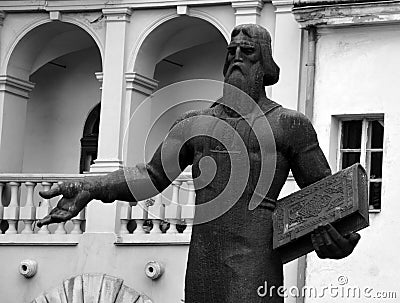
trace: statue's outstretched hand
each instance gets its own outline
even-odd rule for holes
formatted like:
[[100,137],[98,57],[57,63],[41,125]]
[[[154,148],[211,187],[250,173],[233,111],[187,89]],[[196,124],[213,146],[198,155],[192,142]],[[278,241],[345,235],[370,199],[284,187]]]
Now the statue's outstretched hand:
[[360,235],[357,233],[353,233],[347,236],[342,236],[331,224],[327,224],[316,228],[311,235],[312,243],[317,254],[322,259],[326,258],[335,259],[339,259],[344,258],[351,254],[360,239]]
[[63,196],[59,201],[56,207],[50,211],[50,213],[45,217],[37,222],[37,226],[39,227],[53,223],[57,223],[66,221],[76,216],[92,199],[90,192],[86,189],[82,181],[78,181],[76,182],[63,182],[56,185],[51,189],[47,191],[43,191],[39,192],[40,196],[46,199],[49,199],[61,195]]

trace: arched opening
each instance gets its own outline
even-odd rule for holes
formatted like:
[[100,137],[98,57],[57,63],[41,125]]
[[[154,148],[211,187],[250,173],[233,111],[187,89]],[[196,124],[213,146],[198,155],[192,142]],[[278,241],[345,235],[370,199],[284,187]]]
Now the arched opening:
[[15,168],[14,172],[33,173],[78,173],[80,168],[80,158],[82,130],[88,112],[97,104],[101,97],[100,84],[94,74],[102,70],[101,54],[95,41],[86,31],[74,24],[56,21],[39,25],[22,37],[12,51],[7,67],[7,75],[35,84],[24,107],[20,111],[14,114],[18,116],[23,139],[20,144],[22,151],[20,168]]
[[[153,101],[149,102],[152,126],[146,141],[146,159],[151,155],[164,137],[173,123],[183,112],[207,106],[202,102],[191,102],[175,106],[183,101],[192,99],[194,95],[193,86],[184,87],[180,86],[175,92],[172,85],[185,80],[204,79],[223,81],[223,76],[222,72],[226,54],[227,43],[224,36],[214,25],[200,18],[187,16],[181,16],[164,22],[152,31],[144,40],[135,59],[134,71],[138,73],[158,81],[158,91],[151,96]],[[222,83],[221,89],[214,92],[214,99],[218,98],[222,91]],[[165,104],[168,104],[168,115],[162,112],[165,108]],[[163,95],[162,100],[157,99],[158,92]],[[165,94],[160,91],[168,90],[172,93]],[[164,115],[162,119],[158,119],[160,115]],[[130,138],[129,142],[136,142]],[[211,92],[207,92],[208,97]],[[161,101],[164,106],[160,106]]]
[[84,126],[83,135],[81,139],[81,146],[80,169],[80,173],[89,172],[90,170],[90,165],[92,165],[97,158],[98,144],[99,125],[100,119],[100,103],[94,107],[89,114],[87,118]]

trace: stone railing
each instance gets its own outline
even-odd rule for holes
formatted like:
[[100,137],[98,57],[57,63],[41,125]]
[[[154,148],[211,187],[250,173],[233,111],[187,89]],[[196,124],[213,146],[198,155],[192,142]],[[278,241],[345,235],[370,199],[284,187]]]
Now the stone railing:
[[190,173],[183,173],[162,193],[148,200],[139,202],[133,206],[126,203],[121,203],[120,212],[120,229],[117,233],[118,235],[117,244],[167,244],[188,244],[190,241],[195,208],[195,192],[192,178]]
[[44,199],[39,196],[38,192],[42,190],[48,190],[55,184],[61,180],[73,180],[82,177],[82,175],[76,174],[0,174],[0,244],[34,244],[60,242],[60,244],[77,244],[77,236],[83,233],[84,229],[85,216],[85,212],[83,211],[69,221],[64,223],[53,224],[39,228],[36,225],[37,220],[43,218],[54,207],[59,198],[49,199]]
[[[56,204],[59,198],[47,199],[41,198],[37,192],[44,190],[48,190],[54,185],[61,181],[75,180],[84,176],[77,174],[0,174],[0,245],[38,245],[42,244],[75,245],[79,243],[80,235],[84,232],[86,220],[84,210],[77,216],[66,222],[53,224],[39,228],[35,225],[38,219],[44,218]],[[119,222],[115,231],[117,235],[116,245],[131,244],[155,245],[160,244],[189,244],[194,214],[195,194],[191,173],[183,173],[162,193],[145,201],[140,201],[135,205],[120,201],[116,201],[119,216],[115,219]]]

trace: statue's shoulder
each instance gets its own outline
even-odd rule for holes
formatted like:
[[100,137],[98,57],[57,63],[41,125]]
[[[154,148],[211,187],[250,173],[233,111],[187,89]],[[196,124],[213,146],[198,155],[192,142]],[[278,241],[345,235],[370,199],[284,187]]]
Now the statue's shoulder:
[[279,126],[286,130],[297,131],[303,131],[310,128],[313,129],[313,127],[311,121],[302,113],[295,110],[290,109],[283,107],[281,107],[276,110],[276,117],[279,123]]
[[185,120],[189,120],[190,118],[194,118],[198,116],[204,115],[205,114],[205,110],[201,109],[202,110],[190,110],[186,112],[185,112],[178,117],[175,123],[177,123]]

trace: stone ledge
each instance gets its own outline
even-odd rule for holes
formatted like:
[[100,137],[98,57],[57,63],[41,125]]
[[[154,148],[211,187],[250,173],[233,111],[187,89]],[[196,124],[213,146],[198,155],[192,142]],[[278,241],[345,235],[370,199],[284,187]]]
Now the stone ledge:
[[182,245],[189,245],[191,238],[191,234],[180,233],[178,234],[129,234],[117,235],[117,239],[114,245],[121,246],[127,245],[144,246],[159,246]]
[[344,26],[373,24],[387,24],[400,22],[400,1],[371,2],[351,2],[335,4],[331,4],[333,1],[326,1],[326,5],[316,5],[300,7],[295,7],[292,11],[296,20],[303,29],[311,26],[324,27]]
[[53,234],[1,234],[0,237],[0,246],[77,246],[83,234],[63,234],[65,235]]

